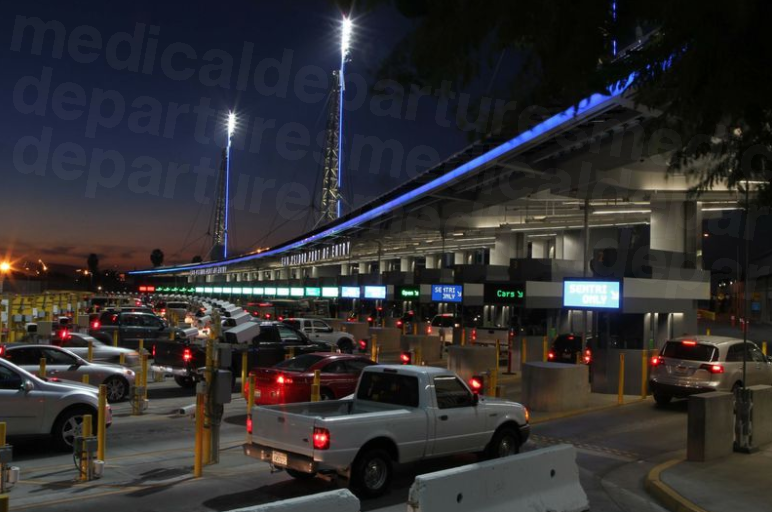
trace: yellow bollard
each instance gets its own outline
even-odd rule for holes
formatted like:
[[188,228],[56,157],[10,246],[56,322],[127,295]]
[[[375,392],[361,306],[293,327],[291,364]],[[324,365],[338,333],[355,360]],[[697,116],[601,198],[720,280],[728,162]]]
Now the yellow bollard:
[[43,358],[40,358],[39,367],[39,372],[38,376],[42,379],[46,379],[46,360],[43,356]]
[[2,447],[6,446],[6,442],[7,428],[6,422],[0,422],[0,447]]
[[320,393],[320,370],[315,370],[313,379],[311,395],[311,402],[317,402],[321,400]]
[[7,494],[4,494],[0,495],[0,512],[9,512],[10,509],[9,504],[9,497]]
[[521,367],[526,363],[527,359],[527,340],[526,338],[522,338],[521,347]]
[[247,368],[248,364],[248,353],[243,351],[241,359],[241,378],[242,396],[246,397],[247,380],[248,376]]
[[194,457],[194,477],[198,478],[202,476],[203,458],[204,434],[203,436],[204,424],[204,395],[200,393],[196,395],[196,425],[195,434]]
[[417,335],[418,333],[418,324],[419,323],[415,322],[413,324],[413,335]]
[[422,356],[421,346],[417,344],[414,350],[414,364],[419,366],[423,366],[424,362]]
[[90,384],[90,379],[88,374],[86,374],[82,376],[82,383],[87,385]]
[[648,351],[644,349],[642,352],[641,367],[641,398],[644,399],[648,396],[647,384],[648,362]]
[[120,353],[119,358],[119,364],[121,365],[125,365],[125,353]]
[[706,335],[709,336],[711,335],[711,330],[712,329],[708,328],[706,330]]
[[466,342],[466,329],[464,328],[462,328],[461,333],[461,343],[460,341],[461,346],[465,346]]
[[371,360],[378,362],[377,361],[378,343],[378,339],[377,334],[373,334],[371,337]]
[[763,342],[762,343],[762,351],[765,356],[767,355],[767,342],[765,341]]
[[254,406],[255,388],[256,388],[255,375],[251,375],[248,377],[247,394],[247,415],[251,414],[251,412]]
[[116,347],[118,346],[119,333],[117,328],[114,332],[113,330],[113,346]]
[[143,394],[143,400],[147,400],[147,394],[148,392],[147,388],[148,382],[148,354],[143,352],[141,355],[141,385],[144,389]]
[[624,385],[625,363],[625,353],[620,353],[619,367],[618,388],[618,405],[624,404]]
[[106,385],[102,384],[99,387],[97,423],[97,442],[98,440],[97,457],[98,460],[105,461],[106,439],[106,416],[105,412],[107,407]]
[[495,397],[497,396],[497,392],[498,384],[497,386],[498,374],[498,366],[500,353],[500,349],[498,340],[497,339],[496,344],[495,358],[496,356],[495,362],[490,372],[488,396]]
[[377,362],[379,362],[380,356],[381,347],[379,346],[376,347],[376,352],[374,361]]
[[[80,467],[80,481],[88,481],[90,472],[90,459],[85,452],[81,452]],[[83,415],[81,429],[83,438],[86,438],[93,436],[92,421],[92,415]]]
[[93,360],[93,343],[92,341],[88,341],[88,345],[87,358],[88,362],[92,362]]
[[138,344],[138,351],[141,355],[143,353],[144,349],[144,341],[143,339],[139,339]]
[[547,336],[543,336],[543,362],[547,362],[548,360],[548,340]]

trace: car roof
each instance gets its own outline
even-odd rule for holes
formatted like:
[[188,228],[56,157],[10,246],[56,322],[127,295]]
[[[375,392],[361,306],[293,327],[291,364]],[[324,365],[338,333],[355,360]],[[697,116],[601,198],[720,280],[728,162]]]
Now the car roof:
[[423,373],[430,376],[443,375],[455,375],[454,373],[446,369],[437,367],[427,366],[405,365],[378,365],[377,368],[396,370],[403,372],[408,369],[410,373]]
[[354,359],[370,359],[364,354],[349,354],[333,352],[313,352],[312,355],[322,356],[326,358],[333,359],[349,360]]
[[[738,343],[743,343],[742,339],[727,336],[701,335],[696,335],[694,336],[683,336],[667,341],[695,341],[701,344],[708,344],[716,346],[732,345]],[[750,343],[754,343],[749,340]]]

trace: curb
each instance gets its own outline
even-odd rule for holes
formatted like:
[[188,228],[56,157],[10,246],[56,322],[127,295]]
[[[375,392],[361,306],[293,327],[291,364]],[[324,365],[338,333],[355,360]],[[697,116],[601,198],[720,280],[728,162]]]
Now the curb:
[[684,459],[673,459],[657,466],[650,470],[645,479],[644,486],[647,492],[654,497],[666,508],[672,512],[707,512],[706,510],[690,501],[681,495],[668,485],[662,481],[660,477],[662,472],[680,463],[684,462]]

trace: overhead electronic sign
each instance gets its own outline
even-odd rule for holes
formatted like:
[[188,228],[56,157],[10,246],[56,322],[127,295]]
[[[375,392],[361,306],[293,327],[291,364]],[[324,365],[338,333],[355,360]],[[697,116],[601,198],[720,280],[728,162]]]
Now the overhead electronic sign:
[[431,288],[431,301],[436,302],[461,303],[463,300],[463,285],[446,285],[442,284],[438,285],[434,284]]
[[386,299],[386,286],[364,286],[364,297],[367,299]]
[[563,307],[567,308],[578,309],[620,310],[621,306],[622,287],[620,281],[607,281],[583,279],[565,279],[563,285]]
[[324,287],[321,289],[322,295],[322,297],[331,298],[335,298],[339,296],[339,289],[336,287]]
[[420,299],[420,288],[416,286],[401,286],[396,288],[396,298],[401,299]]
[[264,290],[265,295],[273,296],[277,294],[277,289],[274,287],[266,287]]
[[343,286],[341,289],[341,296],[344,298],[360,298],[361,291],[359,287]]
[[487,304],[519,304],[523,303],[525,296],[525,286],[522,284],[514,284],[506,283],[500,284],[490,283],[484,285],[484,302]]
[[294,297],[302,297],[303,295],[303,288],[299,288],[293,287],[294,288],[290,288],[290,295]]
[[282,297],[286,297],[290,295],[290,288],[286,287],[280,287],[276,289],[276,295]]
[[305,290],[305,296],[308,297],[319,297],[321,294],[321,288],[317,287],[306,287]]

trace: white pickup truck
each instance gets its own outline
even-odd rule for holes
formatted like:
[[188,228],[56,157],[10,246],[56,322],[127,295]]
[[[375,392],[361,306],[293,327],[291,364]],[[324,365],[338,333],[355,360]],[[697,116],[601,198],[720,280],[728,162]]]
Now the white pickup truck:
[[298,479],[311,478],[318,473],[348,478],[350,485],[364,497],[376,497],[388,489],[395,464],[460,453],[482,453],[490,458],[516,454],[529,437],[530,430],[528,412],[525,407],[512,401],[478,396],[455,374],[441,368],[385,365],[368,367],[362,373],[353,399],[254,407],[247,421],[249,440],[244,446],[245,454],[266,462]]
[[332,350],[339,350],[344,353],[352,353],[357,345],[355,338],[349,333],[335,330],[327,323],[321,319],[309,318],[288,318],[282,321],[305,334],[313,341],[320,342],[328,344]]

